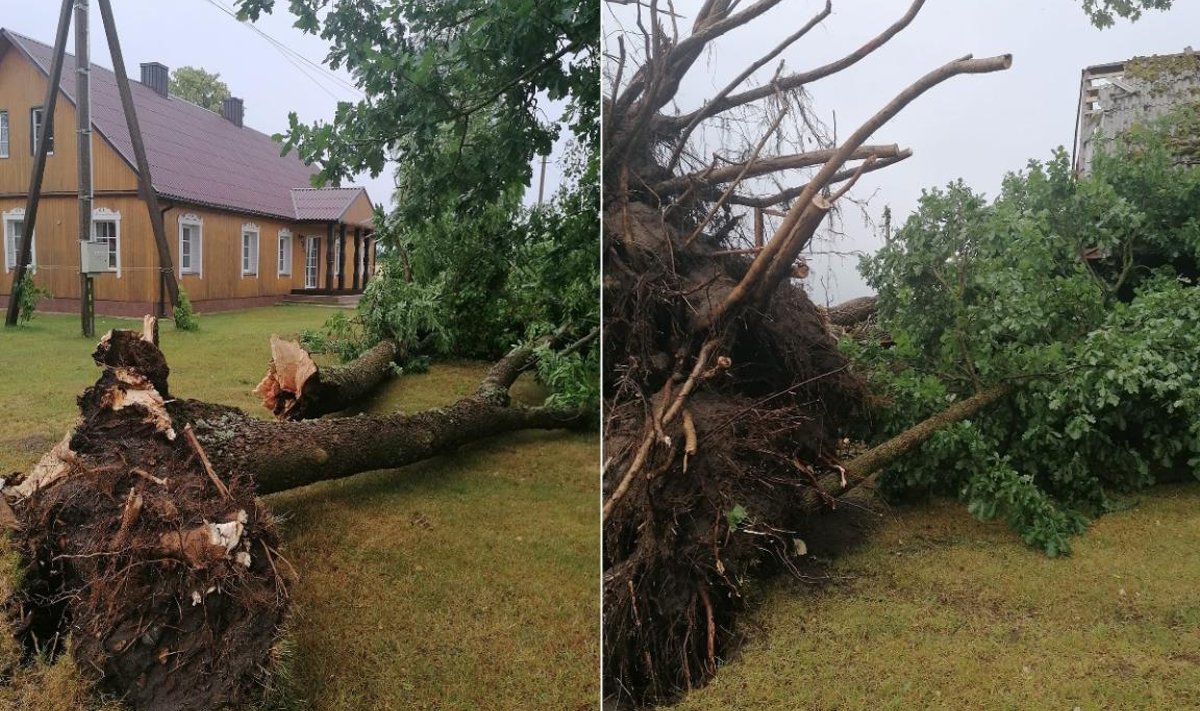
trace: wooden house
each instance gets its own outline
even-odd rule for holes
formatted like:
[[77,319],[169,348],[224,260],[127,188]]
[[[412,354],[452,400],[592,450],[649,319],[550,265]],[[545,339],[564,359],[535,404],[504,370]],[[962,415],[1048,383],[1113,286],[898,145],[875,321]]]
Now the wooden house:
[[[374,270],[373,205],[362,187],[313,188],[310,181],[316,171],[291,153],[281,157],[281,146],[266,135],[243,125],[243,100],[230,97],[218,114],[169,94],[167,67],[155,62],[141,64],[141,81],[130,83],[178,282],[199,312],[272,304],[292,294],[353,294],[361,291]],[[109,244],[109,271],[95,275],[96,313],[137,316],[155,311],[164,298],[158,257],[145,202],[138,198],[136,164],[113,71],[92,65],[92,88],[94,213],[91,239]],[[4,240],[4,268],[0,276],[0,307],[7,302],[22,227],[37,135],[47,123],[42,114],[53,48],[5,29],[0,29],[0,217]],[[75,57],[66,55],[53,122],[53,152],[47,160],[33,243],[32,278],[55,296],[40,309],[78,312],[80,260],[78,226],[76,125],[74,95]]]

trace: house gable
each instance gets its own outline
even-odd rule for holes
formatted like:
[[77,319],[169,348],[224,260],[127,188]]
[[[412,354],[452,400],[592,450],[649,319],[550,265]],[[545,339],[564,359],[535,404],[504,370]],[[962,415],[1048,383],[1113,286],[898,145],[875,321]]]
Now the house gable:
[[[0,34],[0,111],[8,111],[9,133],[8,158],[0,158],[0,195],[23,195],[27,194],[33,163],[31,144],[31,109],[42,105],[45,100],[47,77],[25,54]],[[45,194],[77,192],[77,145],[75,128],[76,118],[75,106],[60,93],[54,116],[54,153],[47,159],[42,188]],[[136,173],[104,137],[98,141],[93,141],[93,187],[96,192],[131,192],[137,189]]]

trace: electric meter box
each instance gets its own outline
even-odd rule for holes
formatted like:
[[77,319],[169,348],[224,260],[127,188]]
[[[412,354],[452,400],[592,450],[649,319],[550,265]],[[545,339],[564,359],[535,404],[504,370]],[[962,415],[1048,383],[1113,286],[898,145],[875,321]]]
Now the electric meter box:
[[81,271],[86,274],[103,273],[115,273],[115,269],[109,266],[109,244],[105,242],[99,242],[81,241]]

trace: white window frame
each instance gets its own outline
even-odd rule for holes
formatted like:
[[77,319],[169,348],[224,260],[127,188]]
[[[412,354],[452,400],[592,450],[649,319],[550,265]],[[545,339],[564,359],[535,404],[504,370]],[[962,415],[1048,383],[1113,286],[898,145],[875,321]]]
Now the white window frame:
[[[31,155],[36,156],[39,138],[39,127],[46,125],[45,106],[36,106],[30,108],[30,126],[31,148]],[[52,132],[50,148],[47,152],[48,157],[54,155],[54,141],[55,137]],[[41,114],[41,122],[34,119],[35,114]]]
[[121,214],[105,207],[101,207],[93,210],[92,219],[92,226],[90,240],[94,242],[98,241],[96,231],[96,224],[99,222],[109,222],[114,224],[116,261],[115,270],[116,278],[120,278],[122,273],[121,244]]
[[10,158],[10,123],[8,110],[0,110],[0,158]]
[[[320,237],[316,236],[305,236],[304,289],[314,289],[319,288],[320,282],[320,261],[321,257],[320,246]],[[312,286],[309,286],[308,276],[310,271],[309,266],[310,257],[312,257],[312,267],[311,271],[313,279]]]
[[288,228],[283,228],[278,232],[277,246],[278,250],[277,259],[277,276],[291,276],[293,269],[293,258],[294,244],[292,232]]
[[342,240],[336,233],[333,238],[334,254],[334,278],[335,282],[343,273],[343,259]]
[[[244,223],[241,229],[241,239],[239,243],[239,262],[241,277],[258,277],[260,266],[261,247],[259,238],[261,229],[253,223]],[[252,250],[247,250],[247,240],[252,236]],[[252,264],[247,265],[247,256],[252,257]]]
[[[203,219],[194,213],[189,212],[182,215],[178,218],[178,253],[179,257],[178,274],[180,278],[186,275],[192,275],[203,278]],[[182,265],[184,227],[194,228],[195,242],[192,246],[191,260],[192,264],[186,271]]]
[[[19,248],[19,239],[10,246],[9,237],[9,223],[18,221],[25,222],[25,208],[15,208],[2,214],[3,229],[5,272],[9,272],[15,269],[18,256],[16,252]],[[36,228],[31,238],[31,249],[30,272],[36,272]]]

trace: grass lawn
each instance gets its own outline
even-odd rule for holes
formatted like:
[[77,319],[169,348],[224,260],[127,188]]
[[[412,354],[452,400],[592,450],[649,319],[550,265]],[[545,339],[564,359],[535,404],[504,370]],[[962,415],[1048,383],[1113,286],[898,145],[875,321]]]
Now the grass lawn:
[[894,511],[868,546],[838,562],[833,571],[839,581],[818,592],[779,581],[759,591],[758,607],[748,620],[750,642],[719,673],[711,685],[693,693],[672,711],[747,709],[1190,709],[1200,708],[1200,485],[1165,486],[1140,496],[1133,509],[1101,517],[1086,534],[1074,540],[1072,556],[1053,560],[1025,547],[1004,525],[974,521],[960,503],[942,502]]
[[[598,442],[595,434],[527,432],[476,444],[458,453],[398,470],[375,472],[270,496],[271,507],[284,517],[285,553],[301,574],[290,631],[289,679],[283,709],[586,709],[596,705],[599,658]],[[0,472],[25,470],[68,429],[75,415],[74,398],[99,372],[88,358],[95,342],[78,336],[78,317],[40,315],[27,327],[0,333]],[[284,306],[204,317],[198,333],[177,332],[167,323],[161,331],[174,395],[224,403],[266,414],[250,391],[263,374],[269,356],[267,336],[318,326],[332,312],[318,307]],[[474,389],[487,364],[453,362],[435,364],[429,373],[394,378],[364,408],[372,412],[421,409],[445,403]],[[0,708],[89,709],[68,668],[26,670],[0,692]],[[101,318],[96,331],[140,326],[140,322]],[[536,398],[537,387],[521,380],[516,389],[517,398]]]

